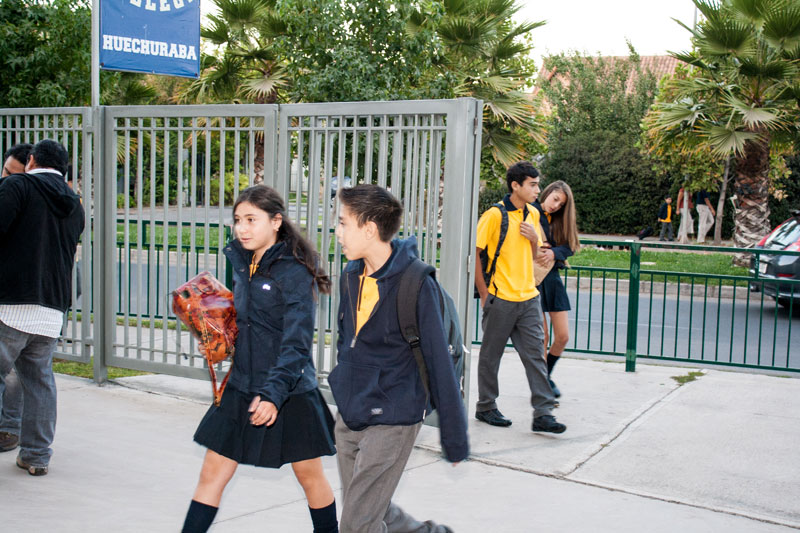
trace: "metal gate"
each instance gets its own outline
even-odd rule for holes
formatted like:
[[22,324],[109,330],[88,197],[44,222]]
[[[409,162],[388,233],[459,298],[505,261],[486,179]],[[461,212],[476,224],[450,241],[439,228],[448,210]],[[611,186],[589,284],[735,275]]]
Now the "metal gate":
[[[224,281],[228,276],[226,261],[220,250],[231,237],[232,205],[241,190],[261,180],[277,189],[287,202],[288,213],[325,256],[336,289],[343,258],[333,235],[336,219],[335,190],[359,183],[376,183],[390,189],[405,205],[402,236],[417,235],[421,258],[448,274],[439,278],[454,299],[466,333],[474,319],[471,298],[472,260],[477,203],[482,104],[473,98],[452,100],[272,105],[167,106],[102,107],[97,109],[0,110],[0,141],[5,148],[14,143],[50,137],[67,144],[65,135],[79,135],[80,141],[68,140],[79,174],[79,187],[87,213],[87,227],[81,248],[83,297],[73,302],[72,333],[62,339],[58,355],[87,361],[94,354],[96,380],[104,381],[106,365],[206,379],[205,363],[193,340],[169,310],[169,291],[202,270],[208,270]],[[322,387],[335,362],[337,293],[319,298],[314,358]],[[93,184],[91,168],[103,169]],[[91,289],[93,308],[83,305]],[[92,138],[103,139],[94,151]]]

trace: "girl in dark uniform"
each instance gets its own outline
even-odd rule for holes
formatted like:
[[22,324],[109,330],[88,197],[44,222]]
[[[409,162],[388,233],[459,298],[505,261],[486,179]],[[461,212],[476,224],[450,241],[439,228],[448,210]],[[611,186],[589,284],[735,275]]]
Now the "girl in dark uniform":
[[[538,200],[533,204],[541,213],[540,221],[547,243],[539,250],[537,261],[543,264],[555,262],[554,266],[538,286],[544,318],[545,347],[549,376],[569,340],[568,325],[568,312],[571,308],[567,293],[559,273],[560,269],[566,268],[565,260],[580,249],[576,218],[576,213],[572,191],[564,181],[555,181],[547,186],[540,194]],[[560,397],[560,391],[551,378],[550,384],[556,397]],[[553,338],[549,339],[547,313],[553,328]],[[548,341],[553,342],[548,349]]]
[[239,332],[229,382],[219,405],[210,407],[195,433],[194,440],[207,448],[197,487],[182,532],[205,532],[213,521],[224,489],[240,463],[276,469],[289,462],[307,498],[315,533],[338,531],[334,495],[324,473],[320,457],[335,454],[332,416],[318,388],[312,357],[312,344],[317,291],[330,293],[330,279],[319,266],[319,255],[287,217],[283,201],[275,190],[261,184],[244,190],[234,204],[234,227],[236,239],[223,250],[233,266],[234,282],[233,292]]

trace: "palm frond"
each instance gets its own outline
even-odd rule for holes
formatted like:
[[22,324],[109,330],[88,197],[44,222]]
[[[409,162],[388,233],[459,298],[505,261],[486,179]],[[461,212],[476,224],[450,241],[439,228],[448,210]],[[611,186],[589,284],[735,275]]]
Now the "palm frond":
[[693,2],[698,9],[706,20],[716,20],[720,18],[720,4],[718,1],[700,0],[693,0]]
[[774,60],[763,63],[755,59],[747,58],[742,60],[738,67],[738,73],[746,77],[778,80],[791,79],[795,77],[798,71],[797,66],[785,60]]
[[744,124],[750,127],[763,127],[769,129],[782,129],[785,125],[777,109],[773,108],[759,107],[750,105],[729,94],[725,100],[726,104],[741,116]]
[[233,26],[241,28],[257,24],[268,11],[268,4],[263,0],[214,0],[220,12],[220,17]]
[[707,143],[711,148],[713,152],[719,155],[727,155],[733,153],[741,156],[744,152],[745,143],[750,140],[755,140],[761,138],[758,134],[753,132],[730,129],[722,126],[715,125],[711,125],[701,131],[701,135],[707,139]]
[[743,22],[727,18],[714,21],[706,21],[699,30],[700,37],[696,39],[698,49],[702,55],[717,56],[724,56],[730,54],[742,57],[751,56],[755,50],[755,43],[752,27]]
[[534,110],[530,101],[521,93],[517,91],[512,91],[502,94],[498,94],[488,99],[484,97],[484,109],[492,114],[496,120],[500,120],[506,122],[516,125],[523,125],[532,115]]
[[678,102],[661,104],[655,107],[653,111],[653,121],[656,128],[663,130],[674,128],[678,126],[682,126],[693,127],[698,121],[703,120],[706,116],[706,109],[704,105],[700,103],[696,103],[690,100],[684,100]]
[[735,16],[744,22],[759,27],[762,25],[769,10],[774,1],[770,0],[728,0],[728,4],[730,9]]
[[524,152],[520,145],[518,138],[509,131],[491,123],[485,124],[483,129],[482,140],[484,146],[488,146],[491,150],[492,155],[494,159],[505,166],[509,166],[521,160],[524,156]]
[[268,99],[272,95],[279,89],[288,85],[288,80],[282,70],[277,70],[269,75],[247,80],[243,83],[241,90],[243,94],[246,98],[261,101]]
[[709,66],[693,52],[677,52],[667,51],[671,56],[685,63],[699,68],[703,70],[708,70]]
[[224,44],[228,42],[230,33],[229,28],[225,21],[213,15],[210,15],[206,18],[211,22],[211,26],[203,26],[200,33],[201,37],[212,42],[213,44],[220,45]]
[[772,9],[767,15],[763,29],[763,34],[768,43],[774,47],[782,51],[792,49],[800,45],[800,5],[795,4],[789,6],[784,9]]

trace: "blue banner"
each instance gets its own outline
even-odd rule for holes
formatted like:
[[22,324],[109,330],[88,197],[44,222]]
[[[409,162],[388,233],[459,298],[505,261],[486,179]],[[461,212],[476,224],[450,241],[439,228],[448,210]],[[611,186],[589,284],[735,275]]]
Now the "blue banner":
[[198,77],[200,65],[200,0],[101,0],[100,65],[101,69],[140,72],[187,77]]

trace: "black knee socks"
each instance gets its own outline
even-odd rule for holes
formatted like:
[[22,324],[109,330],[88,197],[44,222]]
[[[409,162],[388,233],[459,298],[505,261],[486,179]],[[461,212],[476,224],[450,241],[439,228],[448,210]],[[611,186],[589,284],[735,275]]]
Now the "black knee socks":
[[205,533],[210,527],[217,512],[218,508],[192,500],[184,522],[182,533]]
[[314,533],[338,533],[338,526],[335,499],[331,504],[323,508],[315,509],[309,507],[309,511],[312,519]]
[[547,360],[548,376],[551,374],[554,367],[558,361],[560,357],[561,356],[557,356],[550,354],[552,353],[548,353],[547,356]]

